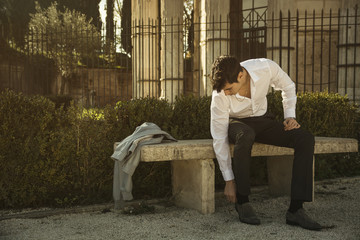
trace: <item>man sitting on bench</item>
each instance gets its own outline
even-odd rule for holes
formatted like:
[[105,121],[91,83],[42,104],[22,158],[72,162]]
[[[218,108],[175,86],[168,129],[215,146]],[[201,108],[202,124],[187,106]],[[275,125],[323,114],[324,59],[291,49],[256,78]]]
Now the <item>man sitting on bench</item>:
[[[215,61],[211,70],[211,77],[213,88],[211,107],[211,132],[213,139],[213,147],[224,179],[226,183],[224,193],[229,202],[234,203],[239,216],[240,221],[248,224],[259,225],[260,221],[249,202],[250,186],[250,169],[251,151],[254,141],[262,143],[285,147],[294,148],[294,156],[291,187],[291,199],[290,206],[286,214],[286,224],[298,225],[306,229],[315,230],[320,230],[322,226],[307,216],[302,203],[312,201],[313,187],[313,170],[314,136],[307,131],[301,128],[295,117],[296,99],[295,85],[288,75],[274,62],[268,59],[252,59],[240,63],[234,56],[220,56]],[[283,123],[275,121],[273,116],[267,112],[267,94],[270,86],[282,91],[284,115]],[[229,142],[234,144],[234,156],[231,160]]]

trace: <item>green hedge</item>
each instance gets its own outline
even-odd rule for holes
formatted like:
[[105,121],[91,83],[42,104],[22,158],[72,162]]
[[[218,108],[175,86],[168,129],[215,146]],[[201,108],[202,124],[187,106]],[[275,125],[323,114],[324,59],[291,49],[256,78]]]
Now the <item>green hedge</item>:
[[[358,107],[355,105],[350,103],[348,98],[340,96],[339,94],[323,92],[317,92],[313,93],[297,93],[297,100],[296,115],[299,122],[302,126],[307,129],[313,134],[317,136],[326,136],[331,137],[335,136],[340,137],[357,137],[356,132],[356,126],[355,122],[358,117],[357,111]],[[282,100],[280,92],[272,92],[268,96],[269,111],[273,112],[276,115],[277,119],[282,121],[283,117]]]
[[[149,98],[120,102],[114,107],[109,106],[103,109],[83,109],[71,104],[65,108],[57,105],[47,98],[39,96],[30,97],[10,91],[5,91],[0,94],[0,208],[10,208],[52,206],[66,206],[111,201],[112,193],[113,162],[110,158],[113,151],[113,143],[121,140],[132,133],[136,127],[146,121],[155,123],[178,139],[191,139],[210,138],[209,123],[211,97],[198,98],[191,96],[177,98],[175,104],[169,104],[167,101]],[[352,137],[358,130],[353,123],[357,117],[356,107],[350,104],[347,99],[336,94],[316,93],[314,94],[298,94],[297,118],[301,124],[317,135]],[[134,198],[159,197],[171,194],[171,170],[169,162],[162,163],[140,163],[134,176]],[[331,162],[317,161],[318,167],[328,177],[347,174],[360,174],[359,155],[339,155]],[[252,175],[255,183],[261,183],[266,177],[264,158],[253,162]],[[269,94],[269,109],[277,114],[278,118],[282,120],[281,96],[277,93]],[[216,185],[221,185],[223,181],[219,170],[216,169]]]
[[211,138],[210,129],[210,111],[211,97],[201,97],[199,98],[191,95],[184,97],[185,96],[177,97],[176,99],[173,112],[171,134],[177,139],[206,139]]

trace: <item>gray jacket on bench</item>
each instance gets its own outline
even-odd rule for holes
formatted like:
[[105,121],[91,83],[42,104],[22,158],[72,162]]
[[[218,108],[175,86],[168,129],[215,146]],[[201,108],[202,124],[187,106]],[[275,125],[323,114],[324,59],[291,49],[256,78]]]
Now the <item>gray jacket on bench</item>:
[[155,123],[146,122],[137,127],[133,134],[127,137],[119,143],[111,157],[115,162],[114,170],[113,189],[113,195],[115,203],[115,210],[121,207],[122,200],[129,200],[133,199],[132,193],[132,180],[131,178],[134,172],[140,161],[140,152],[141,146],[145,145],[161,143],[165,140],[176,141],[171,135],[166,132],[161,130]]

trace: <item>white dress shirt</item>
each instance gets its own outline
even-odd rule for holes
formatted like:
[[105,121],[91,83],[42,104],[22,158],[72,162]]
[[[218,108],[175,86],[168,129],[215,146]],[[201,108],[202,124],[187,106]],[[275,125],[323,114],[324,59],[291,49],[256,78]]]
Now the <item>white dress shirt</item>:
[[245,68],[250,76],[250,82],[251,98],[241,96],[237,93],[236,95],[225,95],[224,90],[218,93],[215,89],[212,94],[211,111],[211,132],[213,139],[213,146],[224,180],[227,181],[234,179],[234,175],[232,170],[231,157],[228,139],[228,126],[230,117],[239,118],[243,118],[257,116],[261,116],[265,114],[267,110],[267,100],[266,96],[269,92],[270,86],[277,90],[281,90],[282,92],[284,114],[284,118],[295,117],[296,97],[295,84],[285,72],[274,62],[268,59],[252,59],[240,63],[243,68]]

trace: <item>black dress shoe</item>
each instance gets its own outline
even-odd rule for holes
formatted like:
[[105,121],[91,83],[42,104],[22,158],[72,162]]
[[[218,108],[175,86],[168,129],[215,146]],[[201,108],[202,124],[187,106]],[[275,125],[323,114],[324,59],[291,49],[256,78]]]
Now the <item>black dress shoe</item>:
[[238,212],[239,218],[241,222],[253,225],[259,225],[260,223],[260,221],[256,215],[250,203],[246,203],[239,205],[241,204],[236,203],[235,206],[236,211]]
[[317,230],[317,231],[322,229],[322,227],[320,224],[313,220],[308,216],[303,208],[301,208],[294,213],[287,211],[286,216],[286,223],[290,225],[297,225],[303,228],[310,230]]

